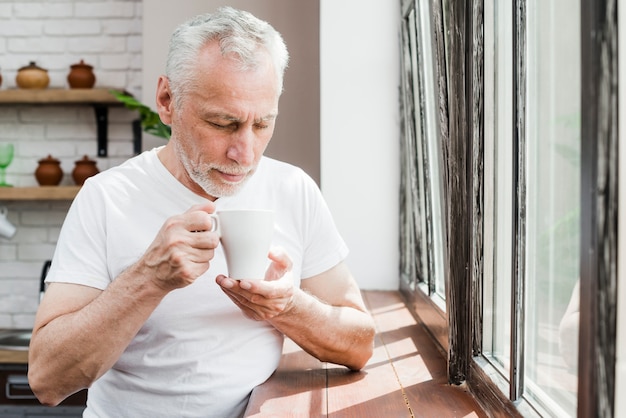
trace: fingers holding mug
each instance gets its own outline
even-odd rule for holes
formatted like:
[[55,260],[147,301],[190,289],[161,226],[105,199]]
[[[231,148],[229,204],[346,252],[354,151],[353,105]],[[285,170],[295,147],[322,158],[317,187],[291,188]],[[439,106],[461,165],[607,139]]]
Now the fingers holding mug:
[[207,232],[205,231],[213,232],[216,230],[215,221],[215,205],[211,202],[200,205],[195,205],[193,206],[183,214],[185,221],[185,228],[191,232]]

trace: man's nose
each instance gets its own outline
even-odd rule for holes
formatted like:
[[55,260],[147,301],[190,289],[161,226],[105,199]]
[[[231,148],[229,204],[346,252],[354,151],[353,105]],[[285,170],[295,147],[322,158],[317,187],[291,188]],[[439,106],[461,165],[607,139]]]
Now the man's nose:
[[241,129],[232,135],[232,139],[227,152],[227,157],[232,160],[237,162],[239,165],[246,166],[253,164],[255,156],[254,151],[255,137],[252,131],[248,129]]

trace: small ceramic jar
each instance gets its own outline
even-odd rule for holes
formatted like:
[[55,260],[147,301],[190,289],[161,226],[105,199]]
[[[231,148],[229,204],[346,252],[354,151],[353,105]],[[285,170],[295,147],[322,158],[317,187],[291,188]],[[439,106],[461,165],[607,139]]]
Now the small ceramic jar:
[[39,164],[35,172],[35,176],[39,184],[43,186],[54,186],[58,185],[61,181],[63,177],[63,172],[60,166],[60,160],[53,158],[50,154],[46,158],[39,160]]
[[19,69],[16,76],[16,83],[20,88],[27,89],[44,89],[48,87],[50,79],[49,78],[48,71],[36,65],[34,61],[31,61],[29,65]]
[[71,70],[67,77],[68,83],[71,88],[91,88],[94,86],[96,79],[92,66],[85,63],[82,59],[79,63],[70,66]]
[[86,154],[82,159],[75,162],[75,167],[72,173],[73,178],[75,183],[82,186],[87,178],[99,173],[99,171],[96,165],[96,161],[91,160]]

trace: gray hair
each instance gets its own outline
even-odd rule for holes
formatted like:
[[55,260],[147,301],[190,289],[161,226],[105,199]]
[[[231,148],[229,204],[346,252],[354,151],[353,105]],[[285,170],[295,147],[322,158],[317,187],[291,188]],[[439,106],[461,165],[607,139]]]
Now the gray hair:
[[259,65],[259,50],[263,49],[270,55],[277,73],[278,83],[281,92],[284,73],[288,63],[289,57],[286,45],[281,35],[268,23],[255,17],[250,13],[229,7],[221,7],[216,12],[199,15],[180,25],[173,33],[170,40],[166,71],[175,100],[178,104],[185,92],[192,87],[193,79],[192,74],[199,52],[209,41],[218,40],[222,55],[234,55],[241,66],[241,70],[254,69]]

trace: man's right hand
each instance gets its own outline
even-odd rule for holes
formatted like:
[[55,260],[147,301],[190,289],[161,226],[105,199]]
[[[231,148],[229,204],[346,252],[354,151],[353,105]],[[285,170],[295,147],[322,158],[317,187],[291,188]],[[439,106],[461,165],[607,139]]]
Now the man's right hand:
[[187,286],[209,269],[210,262],[214,256],[214,251],[219,243],[219,236],[216,232],[212,232],[212,219],[210,215],[215,211],[215,206],[211,201],[204,204],[194,206],[184,213],[167,219],[155,238],[138,263],[151,271],[148,277],[152,277],[154,284],[164,290],[169,291]]

